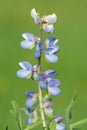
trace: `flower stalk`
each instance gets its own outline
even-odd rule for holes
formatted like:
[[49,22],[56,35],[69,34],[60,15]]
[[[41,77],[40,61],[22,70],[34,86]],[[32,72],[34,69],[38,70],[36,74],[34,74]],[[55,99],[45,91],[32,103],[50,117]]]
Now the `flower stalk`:
[[[42,104],[43,99],[42,95],[42,91],[40,86],[38,82],[38,88],[39,94],[39,98],[40,112],[42,121],[43,127],[44,130],[47,130],[46,121],[45,122],[45,117]],[[43,31],[42,26],[42,22],[40,22],[40,40],[39,45],[42,41],[42,29]],[[38,74],[39,74],[41,70],[40,71],[41,61],[41,55],[38,60]],[[41,51],[41,53],[42,53],[42,52]]]

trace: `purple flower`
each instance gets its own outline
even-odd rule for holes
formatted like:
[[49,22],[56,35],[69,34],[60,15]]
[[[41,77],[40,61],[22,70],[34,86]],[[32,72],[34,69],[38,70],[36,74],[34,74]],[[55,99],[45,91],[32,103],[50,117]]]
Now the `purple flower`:
[[27,49],[33,49],[35,46],[36,42],[39,42],[40,38],[36,36],[36,38],[32,33],[26,32],[28,33],[23,33],[22,36],[25,40],[23,40],[20,44],[22,48]]
[[51,118],[53,117],[53,113],[54,113],[53,109],[50,107],[46,108],[44,108],[44,111],[47,116]]
[[52,25],[47,24],[43,24],[43,29],[48,33],[53,33],[54,29],[54,26]]
[[35,9],[34,7],[31,11],[31,15],[34,20],[35,23],[37,24],[41,23],[40,22],[39,12],[38,14]]
[[52,99],[50,98],[46,98],[44,102],[43,100],[43,108],[47,108],[52,106]]
[[25,61],[20,62],[19,64],[22,69],[17,71],[17,76],[20,78],[27,78],[27,79],[31,77],[32,79],[36,80],[37,78],[37,65],[32,66],[29,62]]
[[66,128],[65,124],[61,123],[57,123],[59,124],[56,124],[56,130],[66,130]]
[[54,63],[58,61],[58,57],[55,55],[58,51],[59,53],[60,48],[59,47],[55,45],[58,41],[58,39],[53,37],[54,38],[50,38],[46,39],[45,43],[46,45],[46,50],[44,51],[46,60],[49,62]]
[[55,71],[51,70],[48,70],[43,73],[45,74],[39,74],[38,76],[39,84],[42,89],[48,89],[48,92],[52,95],[56,96],[60,94],[61,92],[62,91],[58,88],[56,87],[60,85],[60,81],[56,79],[52,78],[57,74]]
[[36,103],[37,102],[37,98],[35,97],[37,97],[37,93],[36,93],[32,91],[33,92],[25,92],[25,94],[28,99],[27,98],[26,104],[28,108],[32,108]]
[[48,33],[53,33],[54,29],[53,23],[55,23],[57,19],[57,18],[56,14],[50,14],[52,15],[47,15],[42,17],[41,20],[43,24],[43,29]]
[[55,116],[55,118],[54,118],[56,122],[57,123],[61,123],[64,119],[64,117],[62,116]]
[[60,40],[54,37],[49,37],[51,38],[46,39],[45,44],[46,44],[46,48],[54,46],[54,45]]
[[57,17],[55,13],[48,15],[46,15],[41,18],[40,17],[39,13],[37,13],[35,9],[34,7],[31,11],[31,15],[34,20],[35,23],[38,24],[41,22],[42,22],[42,26],[44,30],[48,33],[53,33],[54,29],[53,23],[55,23],[57,19]]
[[53,117],[53,113],[54,113],[53,109],[51,108],[52,104],[52,99],[50,98],[46,98],[42,105],[43,105],[43,109],[46,115],[51,118]]
[[32,110],[29,108],[27,108],[25,112],[28,116],[27,121],[26,119],[26,123],[32,125],[30,124],[34,124],[37,120],[37,111],[36,110]]

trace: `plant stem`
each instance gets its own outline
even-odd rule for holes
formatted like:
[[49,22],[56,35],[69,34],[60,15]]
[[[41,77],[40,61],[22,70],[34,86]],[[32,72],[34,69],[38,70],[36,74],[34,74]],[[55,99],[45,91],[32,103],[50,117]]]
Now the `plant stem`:
[[[40,112],[43,126],[43,130],[47,130],[46,121],[45,122],[45,117],[42,105],[42,100],[43,100],[41,87],[39,86],[39,82],[38,84],[38,88],[39,94],[39,98]],[[42,41],[42,29],[43,31],[42,26],[42,20],[40,23],[40,38],[39,45]],[[40,70],[41,64],[41,55],[38,60],[38,75],[40,73],[41,69]],[[42,53],[42,52],[41,51],[41,53]]]

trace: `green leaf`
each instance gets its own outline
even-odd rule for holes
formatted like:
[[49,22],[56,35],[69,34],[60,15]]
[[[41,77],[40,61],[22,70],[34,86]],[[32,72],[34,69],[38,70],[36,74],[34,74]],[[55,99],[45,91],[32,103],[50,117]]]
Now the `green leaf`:
[[23,130],[29,130],[35,128],[41,124],[43,122],[41,121],[37,121],[37,122],[31,125],[29,125]]
[[72,128],[72,130],[80,130],[80,128]]
[[87,124],[87,118],[86,118],[84,119],[83,119],[70,125],[73,129],[74,128],[81,125],[86,124]]
[[5,130],[8,130],[8,124],[5,125]]
[[16,115],[14,110],[10,110],[10,112],[16,119]]
[[74,94],[72,99],[69,105],[66,109],[66,120],[68,124],[71,124],[72,122],[72,109],[74,104],[76,100],[77,94]]
[[21,116],[21,110],[19,106],[16,101],[12,101],[13,110],[10,110],[11,114],[16,118],[17,124],[20,130],[22,129]]
[[12,101],[12,105],[15,112],[17,114],[18,111],[20,111],[20,108],[16,101]]
[[52,122],[51,120],[51,123],[49,125],[49,130],[55,130],[56,128],[56,123],[54,119]]

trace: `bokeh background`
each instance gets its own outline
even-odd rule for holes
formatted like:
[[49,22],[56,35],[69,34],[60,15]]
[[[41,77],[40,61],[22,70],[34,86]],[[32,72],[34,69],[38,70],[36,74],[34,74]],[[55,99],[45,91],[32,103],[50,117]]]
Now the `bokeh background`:
[[[8,123],[9,127],[9,130],[16,130],[17,128],[15,124],[15,120],[11,114],[10,114],[9,110],[12,109],[11,102],[11,100],[16,100],[20,105],[21,106],[25,107],[25,103],[26,99],[23,93],[27,90],[36,90],[37,92],[37,88],[36,83],[31,80],[27,80],[25,79],[23,80],[16,77],[16,71],[19,69],[18,62],[25,60],[29,61],[33,64],[37,63],[36,62],[35,58],[33,56],[33,51],[27,51],[20,48],[20,42],[23,38],[22,39],[21,34],[28,31],[33,33],[36,35],[40,34],[39,33],[39,29],[38,25],[35,25],[30,15],[30,12],[32,8],[36,8],[36,10],[40,12],[41,16],[45,15],[46,14],[51,14],[55,12],[58,17],[58,21],[55,24],[55,30],[53,34],[49,35],[44,32],[43,35],[43,41],[48,37],[53,36],[57,36],[60,40],[58,44],[60,46],[61,50],[59,54],[58,53],[59,58],[59,62],[56,64],[51,64],[51,65],[45,62],[44,57],[42,63],[43,67],[43,71],[49,68],[51,68],[58,71],[59,75],[56,78],[60,79],[62,83],[60,87],[62,91],[62,93],[59,97],[55,97],[54,99],[53,108],[55,108],[55,114],[64,115],[65,115],[65,110],[71,99],[74,92],[77,92],[77,99],[75,105],[73,109],[73,121],[77,121],[83,118],[87,117],[87,1],[85,0],[42,0],[36,0],[38,1],[32,0],[0,0],[0,130],[3,130],[6,123]],[[82,130],[86,130],[87,128],[87,124],[83,126],[82,125]],[[35,129],[42,130],[42,127],[37,127],[39,128],[35,128]],[[23,125],[25,125],[25,120],[23,120]]]

